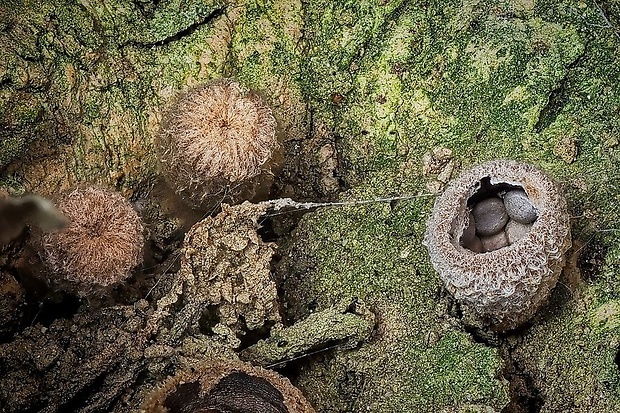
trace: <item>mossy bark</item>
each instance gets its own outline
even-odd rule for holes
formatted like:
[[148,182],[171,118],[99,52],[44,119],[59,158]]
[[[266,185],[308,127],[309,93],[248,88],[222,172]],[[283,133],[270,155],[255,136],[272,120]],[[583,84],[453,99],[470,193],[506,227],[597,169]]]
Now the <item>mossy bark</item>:
[[[338,139],[344,179],[351,188],[346,198],[369,198],[436,190],[437,175],[421,161],[436,148],[447,148],[456,171],[489,159],[512,158],[536,164],[558,180],[569,199],[576,242],[617,246],[619,162],[617,113],[620,101],[618,48],[620,41],[611,5],[595,3],[458,1],[427,5],[391,1],[384,4],[306,4],[309,64],[303,66],[307,97],[316,109],[315,121],[329,124]],[[342,354],[308,367],[302,376],[302,387],[318,394],[312,401],[328,411],[360,411],[367,405],[374,411],[420,410],[480,403],[500,410],[506,400],[502,381],[498,377],[497,354],[481,344],[468,341],[456,313],[440,306],[438,279],[430,267],[420,241],[432,202],[420,199],[389,205],[362,206],[321,212],[304,217],[291,242],[283,271],[289,278],[289,301],[297,303],[294,312],[331,304],[341,294],[354,294],[375,305],[387,331],[401,331],[399,338],[383,337],[352,354]],[[607,280],[581,280],[576,265],[572,275],[572,302],[553,300],[546,316],[554,321],[535,321],[532,329],[503,342],[506,364],[517,363],[532,377],[544,411],[617,411],[615,383],[619,376],[615,360],[619,329],[607,328],[604,335],[593,330],[583,337],[582,352],[573,344],[585,321],[570,309],[573,305],[594,313],[602,286],[618,284],[617,276]],[[319,383],[326,375],[339,384],[354,376],[358,383],[322,391]],[[553,295],[562,295],[568,280],[564,279]],[[572,253],[575,261],[582,251],[579,246]],[[585,289],[590,297],[586,300],[580,292]],[[512,403],[509,408],[525,408]]]
[[301,35],[300,3],[283,1],[260,5],[250,2],[202,1],[122,2],[111,0],[77,3],[68,1],[57,3],[41,0],[4,2],[0,6],[0,113],[2,117],[2,141],[0,145],[0,165],[7,185],[11,184],[14,192],[32,191],[49,194],[73,184],[86,181],[113,185],[128,195],[145,187],[158,171],[153,142],[164,107],[179,90],[223,76],[232,77],[264,95],[272,106],[286,136],[301,138],[305,113],[300,92],[293,78],[299,63],[297,44]]

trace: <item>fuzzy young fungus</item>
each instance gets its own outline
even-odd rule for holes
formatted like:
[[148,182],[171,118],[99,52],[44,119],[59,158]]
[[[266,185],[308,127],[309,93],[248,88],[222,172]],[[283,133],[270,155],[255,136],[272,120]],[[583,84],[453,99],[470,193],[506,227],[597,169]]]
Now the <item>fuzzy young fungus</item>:
[[216,198],[236,201],[253,198],[262,192],[267,192],[271,179],[271,170],[276,159],[276,152],[280,146],[276,137],[276,122],[271,110],[257,94],[244,91],[240,85],[232,80],[224,79],[193,88],[181,95],[173,104],[164,117],[161,130],[157,139],[157,148],[165,177],[177,193],[196,206],[204,206]]
[[63,230],[39,235],[41,255],[49,268],[52,280],[60,284],[70,284],[71,289],[76,289],[79,294],[84,294],[119,282],[129,277],[132,269],[142,262],[143,234],[143,227],[140,219],[127,200],[119,194],[106,188],[96,186],[76,187],[55,199],[58,208],[68,218],[69,223]]
[[569,217],[565,200],[554,183],[542,172],[530,165],[508,160],[499,160],[486,163],[470,170],[451,183],[442,195],[437,198],[433,212],[428,222],[424,240],[433,266],[439,274],[447,288],[457,300],[474,308],[498,330],[514,328],[526,321],[544,304],[550,291],[555,285],[565,261],[564,254],[571,245]]
[[168,380],[164,385],[147,396],[141,409],[142,413],[195,413],[218,412],[255,413],[314,413],[313,409],[300,392],[285,378],[271,371],[242,362],[232,361],[209,364],[198,367],[192,372],[180,373]]

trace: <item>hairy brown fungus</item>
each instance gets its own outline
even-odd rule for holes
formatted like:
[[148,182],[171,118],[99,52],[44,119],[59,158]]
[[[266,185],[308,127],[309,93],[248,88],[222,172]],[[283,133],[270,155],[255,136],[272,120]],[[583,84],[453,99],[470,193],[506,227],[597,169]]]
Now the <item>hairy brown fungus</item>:
[[509,160],[498,160],[489,162],[471,169],[452,182],[437,199],[425,233],[424,243],[428,249],[432,265],[439,274],[449,292],[460,302],[473,307],[483,317],[491,322],[497,330],[513,329],[531,318],[546,300],[549,292],[555,285],[565,262],[565,253],[571,245],[570,222],[565,199],[547,175],[530,165]]
[[267,192],[271,181],[272,169],[278,158],[277,153],[280,147],[276,134],[276,122],[271,110],[259,96],[254,93],[245,91],[238,83],[226,78],[208,84],[195,87],[185,92],[174,102],[165,115],[157,141],[157,147],[164,175],[171,186],[186,200],[198,207],[207,205],[215,199],[235,202],[254,198]]
[[180,373],[171,378],[162,386],[147,396],[141,409],[142,413],[199,413],[216,412],[247,413],[313,413],[314,410],[299,390],[292,385],[289,380],[269,370],[236,361],[215,363],[197,367],[194,371]]
[[142,262],[143,236],[143,226],[139,217],[130,204],[123,196],[107,188],[96,186],[79,186],[59,195],[55,200],[58,209],[68,218],[69,222],[63,230],[40,234],[36,243],[41,249],[40,254],[47,265],[53,282],[77,291],[81,295],[115,284],[129,277],[132,269]]

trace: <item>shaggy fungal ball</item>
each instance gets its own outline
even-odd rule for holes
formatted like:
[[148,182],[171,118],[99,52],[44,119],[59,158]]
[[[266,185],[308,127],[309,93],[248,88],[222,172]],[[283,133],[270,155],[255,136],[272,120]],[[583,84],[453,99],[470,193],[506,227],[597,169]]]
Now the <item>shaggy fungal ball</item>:
[[58,208],[68,219],[69,223],[63,230],[40,235],[41,256],[49,268],[52,280],[62,284],[68,283],[82,295],[100,287],[105,287],[119,282],[129,277],[133,268],[142,262],[143,234],[143,227],[139,217],[127,200],[118,193],[102,187],[90,186],[76,188],[62,194],[55,200]]
[[175,191],[195,206],[203,207],[216,199],[220,202],[223,198],[235,202],[256,197],[267,193],[272,180],[271,170],[279,156],[277,152],[280,147],[276,135],[276,122],[271,110],[258,95],[246,91],[238,84],[230,80],[221,80],[194,88],[180,96],[165,115],[157,142],[157,147],[164,175]]
[[303,396],[287,379],[271,371],[240,362],[221,362],[197,367],[194,372],[180,373],[173,377],[160,388],[148,395],[141,409],[142,413],[195,413],[218,412],[253,413],[314,413],[313,409]]
[[[432,214],[427,224],[424,243],[428,250],[432,264],[453,296],[465,305],[473,307],[487,322],[491,322],[498,331],[514,328],[526,321],[544,304],[550,291],[555,285],[565,261],[565,253],[571,245],[569,217],[565,200],[554,183],[542,172],[530,165],[508,160],[501,160],[487,163],[474,168],[450,183],[442,195],[437,198]],[[476,230],[472,237],[472,225]]]

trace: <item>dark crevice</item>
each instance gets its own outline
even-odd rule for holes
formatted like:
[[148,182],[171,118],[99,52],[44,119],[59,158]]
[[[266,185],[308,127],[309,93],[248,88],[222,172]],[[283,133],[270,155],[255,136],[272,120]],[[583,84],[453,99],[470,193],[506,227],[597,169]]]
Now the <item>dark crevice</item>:
[[364,387],[365,379],[365,373],[353,370],[348,370],[338,382],[339,393],[347,403],[347,411],[352,411],[356,410],[356,404]]
[[[499,332],[493,331],[493,321],[479,318],[479,316],[471,317],[471,309],[464,307],[451,296],[443,287],[437,294],[437,301],[447,300],[447,314],[461,321],[463,331],[470,335],[474,342],[493,348],[497,348],[504,362],[503,377],[509,382],[509,392],[510,400],[507,406],[503,409],[501,413],[540,413],[544,400],[531,375],[514,357],[512,353],[515,340],[519,340],[532,324],[527,323],[514,330]],[[620,349],[616,358],[620,367]]]
[[585,55],[586,45],[583,52],[567,67],[565,75],[560,81],[558,87],[551,91],[547,103],[540,112],[538,119],[533,129],[538,133],[540,133],[552,124],[557,118],[568,101],[569,97],[570,83],[570,71],[579,65]]
[[29,56],[24,53],[19,49],[18,48],[10,49],[11,53],[12,52],[18,57],[26,62],[36,64],[42,63],[42,57],[40,56],[35,57],[31,56]]
[[267,243],[276,242],[278,238],[278,236],[274,228],[274,223],[272,219],[268,217],[264,217],[260,219],[260,225],[257,231],[258,235],[261,237],[262,241]]
[[14,82],[13,81],[10,77],[8,77],[1,80],[0,81],[0,88],[10,87]]
[[80,299],[76,296],[71,294],[63,295],[62,301],[48,301],[44,302],[37,320],[41,325],[49,327],[54,322],[59,319],[72,319],[78,311],[82,303]]
[[530,375],[517,363],[513,361],[508,361],[503,375],[509,383],[510,402],[502,411],[502,413],[539,413],[544,404],[544,400]]
[[217,305],[208,305],[203,311],[201,316],[199,320],[200,333],[208,336],[212,336],[215,334],[213,329],[216,325],[220,323],[220,318],[218,308],[220,307]]
[[5,15],[4,18],[8,20],[6,21],[2,22],[0,25],[0,33],[4,33],[2,34],[8,33],[14,29],[15,25],[15,21],[13,20],[9,20],[8,21],[9,16]]
[[[497,347],[500,345],[497,334],[491,330],[487,324],[475,322],[477,320],[468,320],[468,317],[461,304],[452,297],[447,291],[442,289],[441,294],[448,302],[448,306],[447,311],[449,315],[460,321],[464,332],[470,335],[471,339],[476,343],[482,344],[489,347]],[[467,311],[471,311],[469,308]]]
[[342,346],[347,347],[350,343],[349,339],[343,338],[345,339],[335,339],[324,342],[309,348],[304,355],[303,355],[296,360],[298,362],[305,362],[309,365],[313,363],[310,361],[316,357],[328,357],[333,353],[338,351]]
[[20,309],[22,314],[15,328],[15,335],[19,334],[29,327],[38,324],[47,328],[59,319],[72,319],[83,304],[82,300],[76,296],[62,291],[55,291],[44,281],[49,275],[45,273],[44,265],[28,245],[29,239],[24,237],[21,245],[14,255],[8,255],[8,265],[3,269],[13,275],[25,292],[24,301]]
[[302,372],[303,364],[295,361],[286,363],[281,363],[275,366],[271,366],[270,369],[276,370],[280,374],[286,377],[290,380],[293,385],[297,387],[297,382]]
[[154,47],[161,47],[184,38],[191,35],[203,26],[209,24],[226,13],[226,7],[222,7],[216,9],[199,22],[194,23],[185,29],[175,34],[158,41],[145,43],[139,42],[129,42],[128,44],[139,47],[145,47],[149,48]]
[[270,335],[271,328],[276,324],[273,322],[266,322],[262,327],[252,330],[248,329],[245,325],[245,320],[241,315],[240,317],[242,322],[244,326],[243,330],[243,334],[237,334],[237,337],[240,341],[239,352],[257,343],[261,340],[267,339]]
[[607,254],[608,247],[593,240],[583,246],[578,259],[578,266],[583,280],[590,281],[595,279],[599,275]]
[[88,399],[94,395],[98,394],[98,391],[104,383],[107,376],[107,372],[103,372],[95,378],[91,384],[82,388],[67,401],[59,406],[57,411],[62,412],[77,412],[88,405]]
[[620,370],[620,347],[619,347],[614,358],[614,362],[619,370]]
[[475,183],[476,189],[475,193],[467,200],[467,205],[470,209],[477,203],[488,198],[500,196],[501,193],[503,193],[514,190],[523,190],[522,186],[505,183],[499,183],[495,184],[491,183],[491,177],[488,176]]
[[334,136],[334,147],[337,164],[337,168],[334,172],[334,176],[337,180],[339,189],[342,193],[352,188],[348,181],[347,183],[346,177],[344,171],[350,170],[350,165],[347,165],[346,159],[342,155],[344,151],[341,149],[343,140],[343,137],[336,134]]
[[491,331],[487,329],[472,326],[464,324],[464,331],[469,334],[473,341],[476,343],[482,344],[488,347],[496,348],[501,344],[497,336]]
[[534,127],[536,132],[540,133],[554,122],[561,111],[569,99],[566,92],[568,82],[567,77],[564,77],[558,87],[551,92],[547,103],[541,111],[537,122]]

